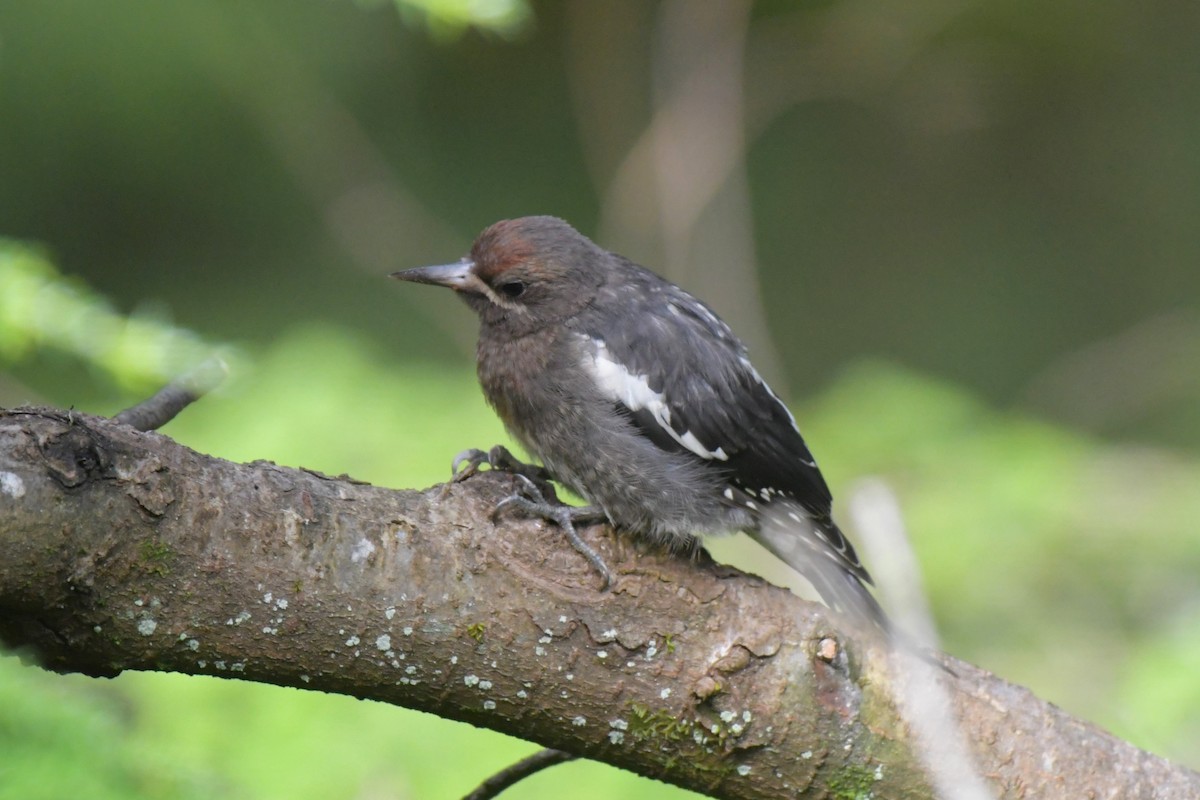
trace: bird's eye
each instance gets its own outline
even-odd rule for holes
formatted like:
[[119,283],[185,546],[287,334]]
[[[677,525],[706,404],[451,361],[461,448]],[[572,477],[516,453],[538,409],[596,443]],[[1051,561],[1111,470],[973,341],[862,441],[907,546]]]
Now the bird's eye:
[[498,285],[499,291],[508,298],[513,299],[520,297],[525,290],[526,286],[524,282],[520,281],[509,281]]

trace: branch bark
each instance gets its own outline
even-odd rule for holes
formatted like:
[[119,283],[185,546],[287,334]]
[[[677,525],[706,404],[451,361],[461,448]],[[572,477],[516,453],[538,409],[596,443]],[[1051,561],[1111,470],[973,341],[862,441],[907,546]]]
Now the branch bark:
[[[381,700],[484,726],[720,798],[827,797],[933,797],[909,728],[897,712],[896,687],[920,677],[878,641],[845,636],[819,607],[736,570],[648,551],[602,527],[582,532],[618,574],[613,590],[600,593],[593,569],[551,528],[533,521],[488,522],[493,505],[514,488],[510,477],[495,472],[424,492],[395,491],[264,462],[236,464],[196,453],[157,433],[142,433],[112,420],[53,409],[0,410],[0,640],[53,669],[107,677],[131,668],[233,677]],[[980,773],[1000,798],[1184,798],[1200,796],[1200,775],[1133,747],[976,667],[947,658],[943,682]]]

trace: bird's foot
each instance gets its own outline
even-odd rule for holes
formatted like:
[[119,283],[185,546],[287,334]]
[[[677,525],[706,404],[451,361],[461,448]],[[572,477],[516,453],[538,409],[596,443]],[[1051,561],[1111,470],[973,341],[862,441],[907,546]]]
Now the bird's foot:
[[551,484],[552,476],[544,467],[522,462],[515,457],[503,445],[497,445],[486,451],[471,448],[458,453],[452,461],[452,482],[460,482],[478,473],[483,465],[511,474],[519,481],[520,487],[517,492],[501,500],[492,511],[493,522],[505,509],[516,508],[528,516],[553,522],[558,525],[571,544],[593,567],[601,576],[603,583],[602,589],[606,589],[612,584],[612,574],[604,561],[595,550],[582,540],[575,529],[576,524],[590,524],[607,520],[606,515],[597,507],[577,507],[565,505],[559,502]]
[[503,471],[515,475],[520,475],[532,481],[545,483],[552,478],[544,467],[519,461],[503,445],[495,445],[488,451],[471,448],[458,453],[452,461],[452,482],[460,482],[478,473],[485,463],[490,469]]
[[521,491],[501,500],[491,513],[493,521],[506,509],[517,509],[531,517],[540,518],[557,524],[573,547],[589,562],[602,578],[602,590],[607,590],[613,581],[612,574],[602,557],[580,537],[575,529],[575,523],[590,524],[608,519],[603,511],[596,506],[576,507],[546,500],[536,482],[521,472],[514,473],[521,483]]

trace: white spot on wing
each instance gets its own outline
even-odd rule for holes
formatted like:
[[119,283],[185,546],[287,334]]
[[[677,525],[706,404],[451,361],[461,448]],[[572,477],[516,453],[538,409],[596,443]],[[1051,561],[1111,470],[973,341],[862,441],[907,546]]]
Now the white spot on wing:
[[650,386],[647,376],[633,374],[622,364],[612,358],[604,341],[592,339],[593,350],[584,359],[584,366],[604,394],[612,399],[622,403],[632,411],[648,410],[657,423],[678,443],[695,454],[706,459],[728,460],[728,456],[721,447],[709,451],[689,430],[681,434],[671,426],[671,411],[662,393],[654,391]]
[[727,460],[728,456],[723,450],[723,448],[719,447],[712,451],[708,451],[700,441],[689,431],[684,432],[681,436],[675,433],[668,423],[667,427],[677,440],[681,442],[684,446],[693,452],[707,459]]

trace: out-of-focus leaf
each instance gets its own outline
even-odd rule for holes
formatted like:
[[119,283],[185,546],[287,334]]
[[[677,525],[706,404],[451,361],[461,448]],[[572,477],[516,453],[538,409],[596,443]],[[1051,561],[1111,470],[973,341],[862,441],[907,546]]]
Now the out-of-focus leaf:
[[109,303],[78,281],[62,275],[39,249],[11,240],[0,239],[0,363],[15,363],[39,348],[52,348],[72,354],[90,366],[101,370],[125,390],[150,390],[195,367],[212,356],[218,356],[227,363],[241,359],[231,348],[213,346],[192,332],[172,325],[167,319],[146,312],[125,316],[114,310]]
[[[524,31],[534,18],[527,0],[392,0],[404,20],[422,22],[435,36],[450,38],[459,35],[468,28],[474,28],[508,37],[514,36]],[[359,0],[376,4],[381,0]]]

